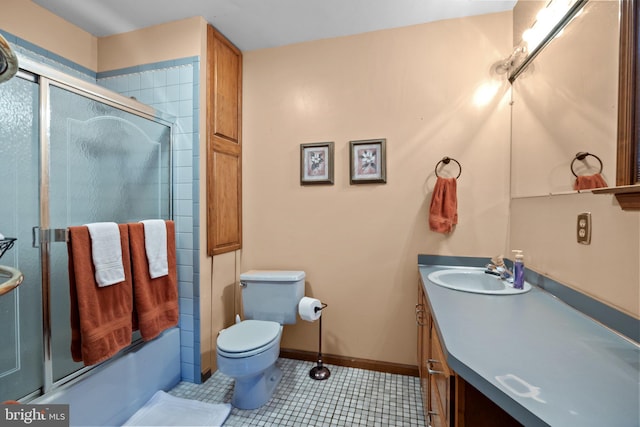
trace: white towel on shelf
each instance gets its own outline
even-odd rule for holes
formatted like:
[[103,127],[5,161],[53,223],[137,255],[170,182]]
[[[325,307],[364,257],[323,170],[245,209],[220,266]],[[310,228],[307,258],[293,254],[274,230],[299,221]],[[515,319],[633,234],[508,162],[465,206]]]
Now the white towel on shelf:
[[153,220],[146,220],[140,221],[144,226],[145,248],[149,269],[149,274],[152,279],[168,275],[167,240],[166,224],[164,220],[157,219]]
[[120,232],[117,224],[112,222],[95,223],[86,224],[89,230],[91,241],[92,257],[95,270],[95,275],[96,281],[99,287],[108,286],[125,281],[125,275],[122,258],[122,252]]
[[150,400],[123,424],[123,426],[222,426],[231,411],[231,405],[227,403],[221,403],[215,404],[175,397],[168,394],[162,391],[157,391]]

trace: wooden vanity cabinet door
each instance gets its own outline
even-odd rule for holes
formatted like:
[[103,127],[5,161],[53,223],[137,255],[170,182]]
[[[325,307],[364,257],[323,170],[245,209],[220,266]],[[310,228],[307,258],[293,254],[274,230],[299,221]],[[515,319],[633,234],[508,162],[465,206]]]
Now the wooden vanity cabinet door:
[[[428,414],[426,414],[428,422],[428,427],[444,427],[448,425],[445,420],[443,409],[439,403],[437,396],[437,393],[432,392],[429,397],[430,401],[430,410]],[[435,390],[436,386],[435,379],[432,375],[430,379],[431,385],[431,390]]]
[[428,364],[429,372],[431,379],[431,388],[430,393],[434,396],[430,399],[435,401],[439,406],[435,409],[444,425],[449,426],[453,420],[452,413],[452,385],[453,373],[446,362],[434,323],[432,321],[431,328],[431,347],[430,349],[431,357]]
[[459,376],[455,376],[455,389],[456,427],[468,426],[477,427],[523,427],[521,424],[470,384],[465,381]]
[[427,371],[427,362],[430,357],[430,332],[431,318],[428,307],[429,307],[423,289],[421,281],[418,287],[418,302],[416,306],[417,340],[418,340],[417,353],[417,358],[421,388],[421,394],[423,406],[425,413],[429,413],[429,377]]

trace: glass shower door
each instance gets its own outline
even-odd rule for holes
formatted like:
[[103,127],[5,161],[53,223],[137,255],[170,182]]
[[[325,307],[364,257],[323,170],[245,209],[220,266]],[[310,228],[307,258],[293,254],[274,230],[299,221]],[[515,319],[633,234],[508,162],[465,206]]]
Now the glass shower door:
[[[102,101],[71,89],[51,85],[50,93],[49,182],[49,229],[59,229],[96,222],[128,223],[145,219],[170,218],[170,145],[171,127],[120,109]],[[70,350],[71,338],[67,247],[62,243],[51,243],[49,247],[49,273],[51,306],[51,343],[53,366],[53,382],[58,381],[84,366],[72,360]]]
[[39,390],[43,382],[43,344],[40,252],[32,246],[32,227],[39,224],[39,135],[38,117],[39,86],[36,82],[20,78],[15,78],[0,85],[0,233],[7,237],[18,238],[12,249],[8,250],[0,260],[0,264],[18,268],[25,276],[24,282],[16,289],[0,297],[0,401],[24,397]]

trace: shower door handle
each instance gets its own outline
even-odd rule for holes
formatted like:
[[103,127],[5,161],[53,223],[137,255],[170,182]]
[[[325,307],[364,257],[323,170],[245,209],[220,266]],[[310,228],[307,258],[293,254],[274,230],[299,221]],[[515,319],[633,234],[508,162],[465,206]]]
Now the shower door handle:
[[32,228],[32,246],[35,248],[40,248],[40,243],[61,242],[68,242],[68,229],[41,229],[37,225]]
[[39,232],[40,228],[39,226],[35,226],[33,227],[32,228],[32,247],[35,248],[39,248],[39,239],[36,237],[39,237]]

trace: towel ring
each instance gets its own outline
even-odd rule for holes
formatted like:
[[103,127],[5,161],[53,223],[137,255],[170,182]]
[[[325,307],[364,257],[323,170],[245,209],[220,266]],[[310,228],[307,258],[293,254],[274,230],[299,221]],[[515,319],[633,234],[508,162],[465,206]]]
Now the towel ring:
[[458,165],[459,169],[459,173],[456,178],[457,180],[461,175],[462,170],[461,165],[456,159],[448,157],[445,157],[437,163],[435,167],[435,173],[436,177],[439,177],[437,170],[439,165],[442,163],[446,165],[450,163],[452,161],[456,163]]
[[588,152],[578,152],[574,158],[572,162],[570,167],[572,172],[575,177],[579,177],[578,176],[574,170],[574,163],[578,160],[583,161],[587,156],[591,156],[598,160],[598,161],[600,165],[600,169],[598,173],[601,173],[603,169],[603,163],[600,158],[596,155]]

